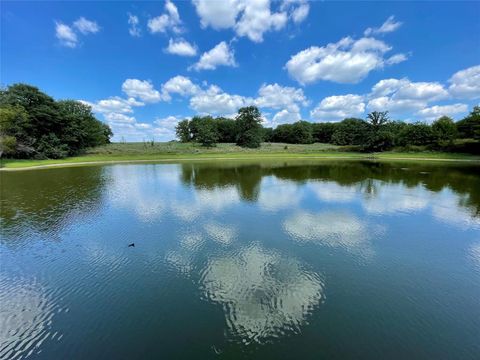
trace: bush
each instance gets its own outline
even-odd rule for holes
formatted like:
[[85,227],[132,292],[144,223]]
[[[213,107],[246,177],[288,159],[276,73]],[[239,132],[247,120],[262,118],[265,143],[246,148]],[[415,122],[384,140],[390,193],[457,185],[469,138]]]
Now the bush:
[[17,145],[17,141],[15,137],[13,136],[5,135],[7,136],[2,136],[0,140],[0,156],[4,154],[8,156],[9,155],[11,155],[15,154]]

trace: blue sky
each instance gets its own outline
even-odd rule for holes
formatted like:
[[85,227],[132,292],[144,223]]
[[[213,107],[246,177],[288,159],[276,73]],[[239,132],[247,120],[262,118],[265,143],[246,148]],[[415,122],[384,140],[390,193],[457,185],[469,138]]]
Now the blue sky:
[[389,110],[392,118],[410,121],[431,121],[444,114],[460,120],[480,99],[480,2],[326,2],[247,0],[208,1],[196,0],[191,2],[108,2],[1,2],[1,82],[3,86],[18,82],[32,84],[58,99],[69,98],[88,102],[100,119],[110,124],[115,134],[114,140],[173,139],[175,126],[179,119],[205,113],[232,116],[240,106],[255,104],[261,109],[268,127],[303,119],[311,121],[338,121],[348,116],[363,117],[371,110]]

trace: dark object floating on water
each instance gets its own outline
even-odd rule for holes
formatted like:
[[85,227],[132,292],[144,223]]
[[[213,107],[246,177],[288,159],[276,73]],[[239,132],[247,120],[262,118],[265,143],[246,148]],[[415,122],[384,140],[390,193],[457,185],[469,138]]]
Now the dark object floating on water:
[[212,349],[214,350],[215,354],[219,355],[222,354],[223,351],[219,350],[216,350],[218,349],[214,346],[216,345],[212,345]]
[[127,246],[129,247],[135,247],[135,243],[132,243]]

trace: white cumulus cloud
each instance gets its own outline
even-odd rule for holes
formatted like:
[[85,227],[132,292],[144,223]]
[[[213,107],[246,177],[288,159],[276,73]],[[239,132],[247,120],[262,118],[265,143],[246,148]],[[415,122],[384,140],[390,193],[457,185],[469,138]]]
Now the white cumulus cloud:
[[79,44],[79,40],[78,35],[85,35],[97,33],[100,29],[99,25],[95,22],[87,19],[83,17],[79,17],[72,25],[66,25],[65,23],[58,21],[55,22],[55,37],[59,40],[61,45],[71,48],[75,48]]
[[391,78],[382,80],[375,84],[372,89],[367,107],[370,112],[375,110],[382,111],[387,110],[395,114],[402,114],[413,111],[416,112],[426,107],[430,102],[447,99],[449,95],[443,85],[437,82],[411,82],[408,78],[398,79]]
[[155,127],[153,129],[152,134],[160,139],[170,140],[175,138],[176,136],[175,132],[175,128],[179,121],[184,119],[179,117],[173,116],[168,116],[164,118],[157,118],[154,122]]
[[299,111],[284,109],[275,114],[272,120],[272,124],[270,124],[274,127],[281,124],[292,123],[293,123],[300,120],[301,118]]
[[167,0],[165,4],[165,12],[160,16],[149,19],[148,23],[147,25],[151,33],[164,33],[168,31],[173,31],[174,33],[178,33],[182,32],[181,22],[177,7],[171,2],[172,1]]
[[263,42],[263,33],[273,30],[277,31],[283,28],[287,21],[287,14],[284,12],[278,12],[272,13],[270,9],[270,1],[266,0],[259,0],[255,1],[245,1],[243,4],[243,12],[236,24],[235,28],[237,35],[246,37],[255,42]]
[[161,101],[163,99],[161,93],[153,88],[153,84],[149,80],[127,79],[122,85],[122,91],[130,97],[137,98],[145,102],[149,103],[153,103]]
[[428,121],[433,121],[443,116],[447,116],[452,117],[459,114],[468,112],[468,104],[456,103],[456,104],[446,105],[437,105],[425,108],[419,111],[418,114],[424,119]]
[[331,96],[323,99],[310,113],[311,117],[314,119],[322,121],[336,121],[343,120],[344,118],[361,116],[365,110],[365,104],[363,96],[352,94],[348,94],[346,95]]
[[189,56],[189,57],[198,55],[197,54],[197,48],[193,43],[193,45],[189,43],[189,42],[185,40],[180,38],[175,40],[171,39],[169,40],[169,44],[167,48],[165,50],[167,53],[182,56]]
[[269,31],[277,31],[283,29],[288,21],[289,17],[296,23],[300,23],[307,17],[309,10],[309,5],[304,1],[284,1],[279,7],[278,11],[272,9],[272,4],[270,0],[227,0],[221,1],[199,0],[193,0],[202,27],[211,27],[218,30],[223,29],[233,29],[238,36],[244,36],[255,42],[262,42],[264,34]]
[[178,75],[170,79],[162,85],[162,89],[165,94],[170,94],[175,93],[184,96],[190,96],[196,94],[200,91],[200,87],[192,82],[188,77]]
[[[291,11],[290,17],[292,18],[293,22],[297,24],[302,22],[305,20],[309,13],[310,7],[307,1],[299,0],[301,1],[293,1],[294,4],[298,4],[298,6],[293,8],[292,13]],[[283,3],[293,3],[290,1],[286,2]]]
[[190,107],[199,113],[203,113],[221,115],[236,113],[238,109],[252,102],[252,100],[239,95],[233,95],[223,92],[218,86],[212,85],[206,90],[202,91],[195,95],[190,100]]
[[98,112],[103,114],[112,113],[133,113],[133,107],[139,106],[143,106],[145,104],[138,101],[133,98],[126,99],[116,96],[115,97],[111,97],[107,99],[100,100],[96,103],[92,103],[83,101],[85,103],[91,106],[94,112]]
[[457,72],[449,79],[450,86],[449,87],[449,91],[451,95],[457,98],[472,99],[476,99],[480,98],[480,64]]
[[286,108],[292,111],[298,112],[299,106],[298,104],[303,105],[307,105],[308,103],[306,96],[304,94],[302,89],[297,89],[293,87],[283,87],[276,83],[272,84],[262,84],[258,92],[258,96],[255,101],[255,105],[259,107],[277,109]]
[[346,37],[335,43],[330,43],[323,47],[313,46],[302,51],[292,56],[285,66],[290,76],[303,85],[323,80],[341,83],[357,83],[366,77],[371,71],[382,68],[391,63],[399,62],[405,55],[401,56],[400,54],[395,55],[389,59],[385,59],[384,54],[391,50],[391,47],[381,40],[366,37],[355,40],[350,37]]
[[197,63],[192,66],[192,68],[198,71],[203,70],[213,70],[220,66],[228,66],[233,67],[237,66],[234,55],[233,49],[224,41],[222,41],[209,51],[203,53],[201,57]]
[[78,40],[76,33],[75,33],[71,27],[67,25],[60,22],[56,22],[55,30],[57,39],[59,39],[61,44],[68,47],[73,48],[77,46]]

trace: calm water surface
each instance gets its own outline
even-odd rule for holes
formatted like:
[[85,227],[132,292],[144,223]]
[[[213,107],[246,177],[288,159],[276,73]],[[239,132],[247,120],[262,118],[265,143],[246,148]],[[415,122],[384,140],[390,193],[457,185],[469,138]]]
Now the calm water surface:
[[237,358],[306,359],[480,359],[480,167],[468,165],[347,162],[190,163],[98,166],[1,173],[0,310],[0,359],[118,359],[158,358],[233,359]]

